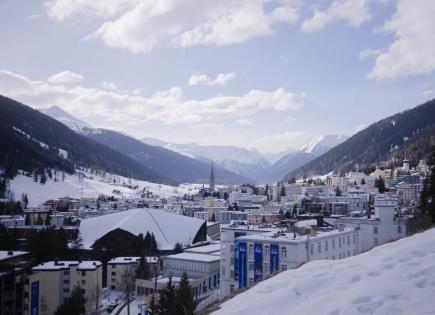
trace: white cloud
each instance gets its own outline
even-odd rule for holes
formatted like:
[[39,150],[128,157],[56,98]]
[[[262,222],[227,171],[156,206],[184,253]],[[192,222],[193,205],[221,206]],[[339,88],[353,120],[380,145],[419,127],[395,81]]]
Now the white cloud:
[[397,5],[397,9],[393,17],[384,24],[383,31],[393,33],[395,38],[387,51],[379,55],[376,59],[375,64],[368,77],[374,79],[388,79],[405,76],[427,74],[432,73],[435,69],[435,1],[429,0],[398,0]]
[[319,31],[331,23],[337,20],[341,20],[346,22],[350,25],[355,27],[359,26],[363,23],[370,20],[371,16],[368,9],[368,4],[369,0],[335,0],[325,11],[316,10],[311,18],[304,20],[301,26],[302,31],[311,33]]
[[382,53],[382,51],[378,49],[375,49],[367,48],[361,51],[360,52],[358,56],[359,60],[361,60],[361,61],[371,57],[375,57]]
[[426,97],[430,97],[435,95],[435,90],[433,89],[427,89],[421,92],[422,97],[423,96]]
[[34,81],[20,75],[0,70],[0,93],[16,99],[26,104],[37,107],[45,107],[55,104],[59,105],[82,118],[87,118],[91,122],[97,120],[106,127],[110,127],[114,121],[124,126],[128,125],[141,124],[146,121],[152,121],[167,125],[216,124],[230,123],[235,120],[246,120],[255,114],[263,110],[268,111],[293,111],[302,108],[307,98],[304,94],[296,94],[289,92],[282,88],[272,91],[252,90],[240,96],[218,96],[202,100],[186,99],[181,87],[174,87],[168,90],[155,92],[151,97],[145,97],[134,95],[124,94],[118,91],[111,91],[95,88],[88,88],[80,86],[71,87],[64,85],[54,84],[48,81]]
[[290,0],[229,0],[225,1],[205,0],[116,0],[106,1],[102,0],[88,1],[64,0],[46,0],[45,5],[48,16],[60,21],[97,17],[103,18],[104,22],[97,30],[85,38],[87,40],[98,39],[103,41],[108,46],[127,49],[133,52],[146,52],[162,46],[189,47],[200,45],[226,45],[244,42],[256,37],[269,35],[274,33],[274,26],[279,23],[292,23],[298,19],[298,1]]
[[250,119],[238,119],[237,121],[236,119],[236,123],[237,123],[244,126],[253,126],[254,124],[254,122]]
[[265,135],[254,140],[253,145],[258,148],[260,148],[264,152],[275,152],[273,153],[281,152],[284,148],[301,146],[311,140],[305,131],[288,131],[287,132],[272,134]]
[[101,83],[101,87],[106,90],[116,91],[118,89],[115,83],[114,82],[110,82],[104,81]]
[[85,78],[80,74],[79,74],[69,71],[64,71],[51,76],[46,80],[50,83],[53,84],[74,84],[79,82],[83,80]]
[[226,83],[235,79],[236,78],[236,74],[232,72],[228,73],[222,73],[218,74],[216,78],[213,79],[208,76],[204,74],[195,74],[191,76],[188,82],[189,86],[193,86],[201,84],[205,84],[211,86],[219,85],[221,86],[226,85]]

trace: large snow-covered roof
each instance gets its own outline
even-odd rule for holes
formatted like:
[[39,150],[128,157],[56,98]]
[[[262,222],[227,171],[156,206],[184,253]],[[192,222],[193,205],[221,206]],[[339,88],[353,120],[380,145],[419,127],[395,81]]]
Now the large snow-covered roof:
[[289,270],[262,282],[222,304],[222,308],[213,314],[218,315],[241,314],[322,314],[334,315],[355,314],[435,314],[435,252],[434,248],[435,238],[435,228],[419,234],[377,247],[365,253],[340,260],[321,260],[308,263],[297,269]]
[[99,238],[116,229],[121,229],[136,235],[143,233],[144,237],[147,232],[153,233],[156,239],[159,249],[167,250],[175,248],[176,243],[188,244],[192,243],[199,230],[205,221],[199,219],[168,213],[162,210],[155,209],[139,208],[116,213],[82,220],[80,227],[80,231],[83,241],[84,248],[90,248]]

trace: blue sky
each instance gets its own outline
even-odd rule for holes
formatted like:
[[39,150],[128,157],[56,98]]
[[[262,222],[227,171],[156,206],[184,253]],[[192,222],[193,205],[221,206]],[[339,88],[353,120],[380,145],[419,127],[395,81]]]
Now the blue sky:
[[16,99],[35,108],[46,107],[56,104],[94,126],[124,131],[138,138],[153,137],[176,142],[191,142],[252,147],[264,152],[276,152],[301,147],[319,134],[351,134],[380,119],[435,97],[435,2],[430,0],[221,0],[141,0],[84,1],[64,0],[31,1],[19,0],[0,0],[0,93]]

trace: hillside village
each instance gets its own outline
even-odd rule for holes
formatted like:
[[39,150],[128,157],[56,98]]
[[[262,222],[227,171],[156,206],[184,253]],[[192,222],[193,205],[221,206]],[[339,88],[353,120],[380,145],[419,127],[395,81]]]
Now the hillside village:
[[[86,312],[92,312],[110,309],[126,309],[125,294],[134,300],[130,303],[144,314],[154,300],[171,285],[179,286],[182,278],[186,276],[192,289],[197,313],[214,306],[221,300],[281,272],[299,267],[313,260],[335,260],[356,256],[378,246],[413,234],[429,226],[430,219],[424,219],[421,209],[421,193],[431,172],[431,166],[423,160],[416,166],[404,159],[401,166],[394,169],[385,168],[386,163],[382,163],[369,174],[354,171],[341,176],[332,174],[315,178],[279,182],[274,185],[217,185],[212,164],[208,184],[174,187],[143,182],[109,174],[93,174],[85,170],[77,170],[76,175],[56,178],[48,175],[44,184],[39,179],[24,173],[7,182],[2,207],[4,214],[11,205],[15,213],[1,215],[0,222],[3,227],[2,245],[12,249],[2,253],[5,264],[21,272],[10,274],[22,285],[12,291],[10,297],[24,303],[23,314],[31,311],[31,298],[35,282],[44,294],[38,308],[46,307],[51,313],[63,304],[58,295],[72,292],[76,283],[80,284],[86,301]],[[63,192],[65,196],[49,198],[52,185],[76,183],[74,196],[68,195],[69,185]],[[35,238],[57,237],[50,251],[41,253],[31,240]],[[31,201],[36,194],[48,198],[37,205]],[[59,286],[46,291],[53,281],[59,276]],[[69,270],[70,277],[77,274],[77,280],[65,278],[64,270]],[[21,196],[15,203],[10,201],[14,196]],[[21,297],[18,292],[28,292]],[[30,191],[17,190],[25,187]]]

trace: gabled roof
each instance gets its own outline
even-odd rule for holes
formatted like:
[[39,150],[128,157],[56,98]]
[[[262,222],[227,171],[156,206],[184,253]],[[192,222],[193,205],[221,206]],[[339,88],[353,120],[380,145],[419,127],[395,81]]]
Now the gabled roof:
[[99,239],[108,233],[116,229],[121,229],[136,235],[143,233],[144,237],[147,232],[153,233],[156,239],[159,249],[168,250],[174,248],[176,243],[191,244],[201,227],[205,221],[193,218],[165,212],[165,211],[156,209],[140,208],[115,213],[82,220],[80,227],[80,231],[83,241],[84,248],[89,248]]

